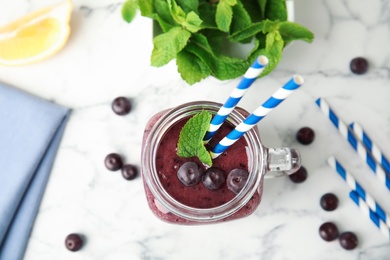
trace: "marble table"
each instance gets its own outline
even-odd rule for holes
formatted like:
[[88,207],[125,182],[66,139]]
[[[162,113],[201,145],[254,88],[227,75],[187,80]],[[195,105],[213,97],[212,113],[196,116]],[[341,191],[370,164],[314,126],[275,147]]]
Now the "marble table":
[[[239,104],[250,112],[255,108],[295,73],[301,74],[307,80],[303,86],[259,124],[263,143],[269,147],[291,146],[300,150],[308,175],[307,180],[299,185],[286,178],[266,180],[262,203],[253,215],[244,219],[222,224],[198,226],[178,226],[162,222],[153,215],[147,206],[141,177],[127,182],[119,172],[110,172],[104,166],[103,159],[108,153],[115,152],[122,154],[125,162],[140,165],[141,139],[147,119],[160,110],[189,101],[208,100],[223,102],[239,80],[219,81],[210,77],[191,87],[182,81],[173,62],[162,68],[149,67],[149,59],[152,48],[152,26],[150,21],[138,15],[132,24],[124,23],[120,15],[122,1],[104,0],[75,0],[71,23],[72,33],[66,47],[52,58],[36,64],[22,67],[0,67],[0,80],[48,100],[72,108],[71,114],[31,236],[25,256],[25,260],[80,259],[89,260],[124,259],[390,259],[390,242],[348,197],[349,189],[340,177],[325,162],[329,156],[336,155],[379,201],[386,210],[390,212],[390,193],[368,168],[315,105],[317,97],[324,97],[343,120],[349,123],[355,121],[361,123],[388,156],[390,139],[390,47],[390,0],[344,0],[300,0],[295,3],[295,20],[313,30],[317,39],[312,43],[296,42],[285,50],[282,62],[272,74],[256,82]],[[319,237],[318,229],[321,224],[328,221],[336,222],[341,232],[354,231],[359,238],[359,246],[352,251],[343,250],[337,241],[325,242]],[[0,24],[53,2],[48,0],[0,1]],[[134,109],[128,116],[118,116],[109,107],[116,96],[127,96],[133,101]],[[78,252],[69,252],[64,245],[65,236],[77,231],[87,237],[86,245]],[[303,146],[295,140],[295,132],[304,125],[315,129],[316,139],[311,145]],[[358,56],[367,58],[371,66],[365,75],[353,75],[348,68],[350,60]],[[341,201],[336,211],[323,211],[319,204],[320,197],[327,192],[335,193]]]

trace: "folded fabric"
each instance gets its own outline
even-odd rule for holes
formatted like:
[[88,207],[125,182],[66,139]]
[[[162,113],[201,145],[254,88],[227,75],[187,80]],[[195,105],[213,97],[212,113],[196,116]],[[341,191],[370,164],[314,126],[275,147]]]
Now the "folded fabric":
[[0,260],[17,260],[23,258],[34,221],[36,217],[50,173],[69,113],[69,109],[52,103],[0,82]]

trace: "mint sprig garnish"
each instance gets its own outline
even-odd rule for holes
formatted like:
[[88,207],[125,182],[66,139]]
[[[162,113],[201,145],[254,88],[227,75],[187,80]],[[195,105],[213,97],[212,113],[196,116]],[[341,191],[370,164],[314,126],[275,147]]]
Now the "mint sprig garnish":
[[178,150],[176,151],[178,156],[187,158],[194,157],[198,157],[201,162],[209,166],[212,166],[212,160],[210,154],[204,146],[203,139],[209,127],[211,119],[211,113],[206,111],[202,111],[201,113],[195,115],[188,120],[181,130],[177,146]]
[[[285,0],[140,0],[127,0],[123,6],[122,11],[123,18],[127,21],[131,21],[135,14],[134,8],[138,6],[141,15],[153,19],[162,32],[153,39],[154,46],[151,56],[151,65],[157,67],[164,66],[174,59],[181,77],[190,85],[194,84],[211,75],[221,80],[233,79],[242,76],[259,55],[266,55],[270,62],[259,77],[263,77],[275,69],[281,60],[284,47],[295,40],[301,40],[311,43],[314,38],[313,33],[305,27],[299,24],[287,21],[287,10]],[[253,48],[244,59],[230,56],[223,52],[227,41],[235,43],[254,43]]]

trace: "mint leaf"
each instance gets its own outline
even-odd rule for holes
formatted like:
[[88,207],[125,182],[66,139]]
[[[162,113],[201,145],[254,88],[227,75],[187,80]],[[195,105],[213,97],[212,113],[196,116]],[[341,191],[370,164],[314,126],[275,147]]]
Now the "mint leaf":
[[263,22],[257,22],[259,23],[254,23],[250,25],[246,28],[240,31],[238,31],[230,35],[228,38],[230,41],[237,42],[241,41],[250,37],[252,37],[259,33],[263,31],[263,26],[264,28]]
[[203,138],[207,131],[209,127],[212,115],[206,111],[202,111],[201,113],[197,114],[188,120],[181,130],[177,146],[177,152],[178,156],[187,158],[196,156],[202,162],[210,166],[212,165],[211,157],[209,153],[205,147],[203,143]]
[[147,17],[152,17],[152,16],[154,12],[153,4],[154,0],[141,0],[143,1],[138,1],[139,8],[141,12],[141,15]]
[[173,19],[179,24],[183,24],[183,23],[185,20],[186,14],[182,8],[178,5],[177,4],[175,0],[167,0],[170,11],[171,14]]
[[212,53],[214,53],[216,57],[217,56],[222,53],[223,49],[226,39],[226,33],[218,30],[208,29],[203,29],[201,34],[207,41]]
[[202,23],[202,21],[198,15],[194,12],[191,12],[187,14],[185,20],[183,24],[184,28],[185,28],[191,32],[194,33],[200,30],[201,29],[200,26]]
[[[161,33],[163,32],[167,32],[173,28],[175,26],[169,23],[168,23],[162,18],[157,14],[154,14],[154,18],[157,22],[154,21],[153,27],[154,33],[153,31],[154,35],[162,34]],[[157,23],[159,24],[154,24]]]
[[138,4],[136,0],[128,0],[123,4],[122,8],[121,13],[122,11],[122,17],[125,21],[129,23],[133,20],[136,15],[136,13],[138,8]]
[[254,22],[258,22],[262,20],[262,17],[260,11],[260,7],[258,1],[254,0],[240,0],[244,8],[248,13],[251,18],[251,21]]
[[285,21],[287,20],[287,11],[286,7],[285,0],[269,0],[271,1],[267,1],[266,5],[265,18],[266,19],[274,20]]
[[[161,24],[162,23],[166,24],[170,24],[172,27],[176,25],[177,25],[174,20],[170,12],[170,9],[166,0],[147,0],[149,1],[153,1],[153,10],[155,10],[155,14],[157,14],[159,18],[160,19],[157,19],[159,22],[161,27],[163,27]],[[139,1],[142,3],[144,0]]]
[[238,32],[234,33],[229,36],[229,40],[234,41],[241,41],[249,37],[252,37],[256,35],[261,32],[265,34],[266,34],[273,31],[278,30],[280,23],[281,22],[277,21],[264,20],[264,21],[251,24],[246,28]]
[[310,43],[312,42],[314,38],[314,34],[302,25],[292,22],[291,22],[285,21],[287,22],[282,22],[279,27],[279,31],[283,38],[285,42],[290,42],[294,40],[302,40]]
[[225,80],[239,77],[243,75],[250,65],[247,61],[233,58],[230,58],[226,56],[220,55],[217,57],[209,55],[210,53],[195,43],[191,42],[186,46],[186,50],[192,53],[202,60],[203,63],[207,65],[207,66],[211,72],[211,75],[221,80]]
[[216,23],[219,29],[225,32],[228,32],[229,30],[233,15],[233,13],[232,6],[233,6],[237,3],[236,0],[220,0],[218,4],[217,3],[216,16]]
[[186,50],[197,56],[203,63],[207,65],[212,75],[221,80],[224,80],[238,77],[243,75],[250,65],[246,60],[242,60],[237,58],[233,58],[221,55],[215,56],[214,52],[209,43],[207,38],[203,35],[199,34],[193,34],[190,42],[186,45]]
[[[246,28],[252,24],[252,21],[250,16],[246,10],[245,9],[241,2],[239,2],[234,6],[233,7],[233,16],[230,28],[230,33],[238,32]],[[246,43],[250,42],[251,38],[241,41]]]
[[210,75],[210,71],[207,66],[203,63],[203,61],[193,54],[185,50],[180,51],[177,56],[176,63],[178,67],[178,70],[181,75],[181,76],[187,83],[191,85],[200,81]]
[[153,39],[154,47],[152,51],[151,63],[153,67],[154,66],[159,67],[165,65],[171,61],[172,59],[176,58],[178,52],[182,50],[186,45],[191,35],[191,33],[183,28],[179,27],[175,27],[165,33],[161,34],[157,36]]
[[200,26],[202,22],[202,21],[196,12],[192,11],[191,11],[187,14],[176,2],[175,0],[168,0],[168,4],[171,15],[174,20],[177,24],[181,25],[186,29],[193,33],[194,33],[201,29]]
[[199,0],[176,0],[177,4],[180,5],[183,10],[187,13],[193,11],[197,13],[199,4]]
[[199,8],[198,6],[199,15],[202,19],[203,20],[202,27],[205,28],[213,29],[217,29],[216,18],[215,20],[216,12],[216,5],[210,5],[209,3],[205,2],[204,3],[200,3]]

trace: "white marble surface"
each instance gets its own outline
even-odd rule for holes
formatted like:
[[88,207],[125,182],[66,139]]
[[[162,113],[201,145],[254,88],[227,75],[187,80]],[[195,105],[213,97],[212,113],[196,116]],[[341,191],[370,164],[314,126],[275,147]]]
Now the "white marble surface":
[[[346,122],[359,121],[390,156],[390,129],[390,69],[390,0],[302,0],[296,1],[295,20],[309,28],[317,35],[313,44],[296,42],[286,50],[281,64],[271,75],[256,82],[239,105],[251,111],[294,73],[300,73],[306,80],[306,84],[259,124],[264,145],[272,147],[291,146],[300,149],[304,164],[310,175],[304,184],[295,184],[285,177],[266,181],[262,204],[251,217],[223,224],[190,227],[166,224],[154,217],[147,207],[141,177],[129,182],[123,179],[119,172],[110,172],[104,167],[103,160],[108,153],[117,152],[123,155],[127,163],[140,164],[140,156],[142,132],[147,119],[159,110],[192,100],[211,100],[223,102],[239,80],[222,82],[209,78],[196,85],[188,86],[179,78],[174,63],[159,69],[149,67],[152,31],[150,20],[138,16],[131,25],[122,22],[120,13],[122,1],[106,0],[75,0],[71,23],[72,34],[65,48],[55,56],[40,63],[23,67],[0,67],[0,80],[44,98],[73,109],[25,255],[26,260],[77,259],[272,259],[390,259],[390,243],[348,198],[348,189],[342,180],[325,162],[328,156],[336,154],[390,213],[390,193],[375,177],[314,104],[316,97],[324,97]],[[325,242],[318,236],[318,227],[325,221],[334,221],[341,231],[354,231],[361,241],[355,250],[346,251],[336,242]],[[0,25],[30,11],[53,2],[49,0],[0,1]],[[133,99],[134,109],[131,114],[120,118],[111,111],[110,104],[116,96],[126,96]],[[85,247],[79,252],[68,252],[64,246],[64,237],[71,232],[81,232],[88,238]],[[294,138],[296,131],[303,126],[311,126],[316,132],[316,141],[308,146],[299,145]],[[319,199],[325,192],[334,192],[340,199],[339,208],[333,212],[324,212],[319,205]],[[356,56],[366,57],[371,64],[368,73],[360,76],[352,74],[349,69],[349,61]]]

